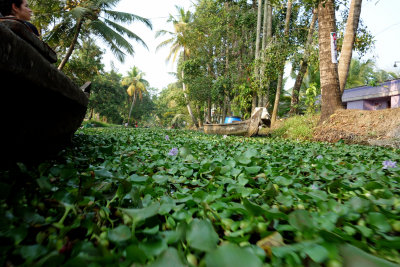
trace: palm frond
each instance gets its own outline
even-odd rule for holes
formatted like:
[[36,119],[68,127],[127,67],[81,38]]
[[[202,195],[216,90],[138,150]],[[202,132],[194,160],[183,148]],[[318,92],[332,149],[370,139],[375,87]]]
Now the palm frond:
[[[120,34],[109,27],[103,22],[98,20],[94,21],[91,21],[90,26],[98,35],[102,36],[107,43],[111,42],[107,40],[111,40],[112,45],[115,45],[122,48],[132,55],[134,54],[134,50],[131,44],[126,40]],[[118,48],[118,51],[122,51]]]
[[144,23],[148,28],[152,29],[152,24],[150,20],[134,14],[123,12],[116,11],[110,10],[104,10],[104,12],[107,16],[111,18],[117,22],[122,22],[126,23],[127,22],[131,22],[138,21]]
[[161,36],[165,36],[163,35],[167,34],[173,35],[173,33],[169,31],[165,30],[160,30],[156,32],[155,37],[156,38],[160,37]]
[[104,23],[103,23],[99,21],[93,21],[90,25],[96,35],[98,35],[110,48],[112,52],[117,58],[119,61],[124,62],[124,61],[126,54],[118,47],[121,47],[126,48],[119,44],[123,43],[131,47],[131,51],[134,51],[133,50],[132,46],[117,33],[115,32],[110,28],[106,26],[104,28]]
[[54,26],[52,30],[48,32],[44,37],[43,35],[43,40],[47,43],[51,44],[54,43],[56,44],[65,43],[69,44],[69,40],[71,40],[75,32],[75,25],[76,25],[72,19],[68,19],[64,20],[60,23]]
[[80,6],[78,6],[69,11],[67,15],[69,15],[71,16],[77,20],[84,19],[82,18],[88,14],[92,13],[92,11],[88,8]]
[[119,0],[91,0],[92,4],[95,6],[106,8],[114,7],[121,1]]
[[175,43],[176,39],[175,41],[175,38],[171,38],[162,42],[156,47],[156,51],[158,51],[158,50],[171,44]]
[[109,25],[113,27],[118,33],[127,35],[129,38],[133,39],[137,42],[142,44],[147,50],[148,48],[145,42],[138,36],[134,33],[128,29],[110,20],[106,19],[105,18],[105,22]]

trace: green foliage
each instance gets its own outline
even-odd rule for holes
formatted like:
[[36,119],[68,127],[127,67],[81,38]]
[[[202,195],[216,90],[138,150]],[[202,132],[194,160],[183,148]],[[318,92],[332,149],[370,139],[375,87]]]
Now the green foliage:
[[320,95],[320,90],[313,82],[310,87],[306,89],[305,95],[305,99],[306,113],[311,115],[316,113],[316,111],[320,108],[320,104],[318,103],[317,102],[317,96]]
[[377,69],[374,61],[368,60],[364,62],[357,59],[352,59],[350,66],[349,73],[346,83],[346,89],[362,86],[366,85],[375,86],[380,83],[385,81],[398,78],[399,76],[397,73],[387,72],[383,70]]
[[120,128],[89,128],[78,131],[74,138],[72,147],[60,153],[57,159],[3,165],[0,169],[0,238],[1,242],[0,259],[1,265],[44,266],[118,265],[179,266],[191,265],[208,266],[288,266],[333,265],[355,266],[361,262],[366,266],[393,266],[400,263],[399,242],[399,200],[398,196],[400,169],[395,163],[385,169],[384,161],[400,162],[399,151],[375,147],[350,146],[339,143],[332,145],[318,143],[296,142],[278,139],[211,136],[196,132],[172,130]]
[[[179,115],[179,120],[188,122],[189,120],[186,107],[186,102],[181,88],[178,87],[177,84],[170,84],[167,88],[163,89],[154,101],[155,105],[155,120],[159,126],[168,127],[172,125],[175,117]],[[183,117],[180,116],[183,115]]]
[[[131,117],[133,109],[137,101],[142,101],[144,95],[148,94],[147,87],[149,86],[149,82],[144,79],[145,73],[141,71],[138,67],[134,66],[132,68],[123,79],[121,83],[126,89],[126,91],[129,97],[130,108],[129,108],[127,121],[128,125],[131,123]],[[140,118],[132,117],[136,120]],[[146,101],[149,102],[149,96]],[[138,108],[135,109],[138,111]]]
[[94,120],[86,120],[82,122],[82,127],[85,128],[102,127],[102,128],[111,127],[115,127],[119,125],[115,125],[108,123],[102,122]]
[[120,61],[124,61],[126,53],[133,55],[134,51],[133,45],[124,38],[132,39],[146,47],[147,47],[143,40],[133,32],[123,26],[123,24],[130,23],[137,21],[141,22],[150,29],[153,28],[149,20],[133,14],[112,10],[121,0],[104,0],[100,1],[94,0],[87,0],[77,1],[71,0],[63,1],[41,0],[34,0],[32,5],[33,13],[36,14],[33,22],[37,22],[40,29],[44,31],[42,38],[60,54],[64,54],[66,50],[73,42],[73,37],[77,30],[77,26],[81,23],[80,36],[94,36],[104,41]]
[[293,140],[312,140],[313,129],[315,128],[318,122],[318,116],[311,113],[308,115],[298,115],[285,119],[278,124],[277,128],[271,129],[270,135],[273,137],[285,138]]
[[114,71],[113,71],[99,75],[93,80],[91,92],[89,102],[89,112],[92,113],[94,112],[99,113],[100,116],[105,116],[109,122],[120,124],[123,122],[123,118],[125,117],[124,113],[126,113],[126,106],[127,96],[124,89],[120,83],[121,79],[121,75]]
[[83,41],[74,52],[70,59],[62,71],[70,78],[79,86],[83,85],[86,81],[93,81],[99,74],[103,72],[104,66],[101,62],[104,52],[96,45],[94,40],[88,38]]

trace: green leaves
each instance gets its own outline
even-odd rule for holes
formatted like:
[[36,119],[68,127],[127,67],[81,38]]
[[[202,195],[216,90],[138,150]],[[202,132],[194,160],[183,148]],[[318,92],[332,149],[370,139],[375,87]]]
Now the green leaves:
[[215,249],[219,239],[217,234],[213,228],[212,224],[208,220],[204,220],[194,219],[189,225],[188,230],[186,234],[186,239],[189,245],[190,246],[201,251],[211,251]]
[[298,230],[301,231],[309,230],[309,229],[313,228],[314,225],[313,220],[309,212],[305,210],[296,210],[289,215],[289,223]]
[[255,255],[248,251],[233,244],[227,244],[217,248],[216,250],[207,254],[205,258],[206,265],[212,267],[226,266],[239,267],[244,266],[253,267],[257,267],[262,266],[261,260]]
[[383,232],[387,232],[391,230],[391,227],[387,219],[383,214],[376,212],[370,212],[368,215],[367,220],[368,218],[368,223],[373,226],[378,230]]
[[121,209],[121,211],[131,217],[134,223],[137,223],[145,220],[146,219],[151,217],[157,215],[160,207],[160,204],[157,202],[149,206],[141,209]]
[[120,225],[115,228],[111,230],[108,231],[108,236],[109,240],[116,243],[123,242],[128,240],[132,237],[130,228],[125,225]]
[[[364,251],[356,257],[367,259],[372,255],[400,264],[398,231],[400,214],[398,197],[400,170],[392,168],[390,173],[381,171],[382,159],[392,159],[400,162],[400,157],[395,151],[368,147],[332,146],[310,143],[297,143],[263,138],[247,139],[244,144],[241,137],[208,136],[195,132],[146,129],[90,128],[75,138],[76,147],[62,153],[60,163],[56,160],[42,163],[38,166],[19,164],[20,168],[1,171],[3,192],[0,196],[0,239],[2,246],[0,257],[12,261],[17,257],[20,263],[26,265],[43,264],[104,264],[173,266],[198,265],[224,266],[259,266],[263,264],[274,266],[301,266],[305,263],[327,265],[340,261],[344,252],[339,255],[338,249],[346,243],[359,247]],[[187,155],[166,156],[171,147],[185,148]],[[279,237],[275,243],[257,242],[267,240],[271,236]],[[323,160],[314,159],[318,154],[323,154]],[[98,146],[103,146],[100,158]],[[27,177],[22,182],[19,177]]]

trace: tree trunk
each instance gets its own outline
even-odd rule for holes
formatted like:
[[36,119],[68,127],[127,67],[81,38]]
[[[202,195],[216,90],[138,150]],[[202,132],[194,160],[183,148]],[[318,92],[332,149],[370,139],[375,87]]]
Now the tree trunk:
[[356,33],[358,26],[361,12],[362,0],[352,0],[351,3],[348,17],[346,27],[340,58],[338,68],[340,87],[341,94],[343,94],[345,87],[352,57],[352,52],[355,39]]
[[90,110],[90,114],[88,120],[91,120],[93,117],[94,112],[94,108],[91,108]]
[[136,100],[136,94],[133,95],[133,99],[130,109],[128,116],[128,119],[127,126],[129,126],[131,115],[133,108],[134,105]]
[[[254,80],[258,82],[258,76],[259,70],[258,65],[258,61],[260,53],[259,54],[260,46],[260,40],[261,28],[262,8],[262,0],[258,0],[258,6],[257,25],[257,31],[256,42],[255,61],[255,68],[254,72],[255,76]],[[254,110],[257,104],[257,98],[258,88],[253,88],[252,105],[252,111]]]
[[210,123],[212,122],[211,110],[212,108],[211,97],[209,97],[207,101],[207,122]]
[[[187,102],[187,106],[188,112],[197,130],[199,127],[199,126],[195,117],[192,111],[192,108],[191,108],[188,96],[186,92],[186,87],[185,83],[182,83],[183,87],[184,96]],[[182,70],[182,78],[184,74]]]
[[[199,127],[199,126],[191,108],[189,98],[186,92],[186,86],[184,82],[182,82],[182,84],[184,96],[187,102],[187,106],[188,112],[192,120],[192,121],[196,128],[197,130]],[[183,54],[183,58],[184,62],[186,60],[185,56],[185,52],[186,52],[184,49]],[[182,69],[182,81],[184,78],[184,72]]]
[[320,124],[327,119],[337,110],[343,108],[341,101],[337,63],[332,63],[331,46],[330,38],[331,32],[336,32],[336,24],[334,4],[334,0],[328,0],[323,3],[320,3],[318,8],[319,20],[319,50],[320,72],[321,94],[321,111]]
[[58,70],[62,70],[65,65],[68,61],[74,50],[75,44],[76,46],[77,41],[81,28],[83,21],[84,20],[79,20],[76,26],[76,31],[74,35],[73,39],[69,48],[64,58],[58,67]]
[[298,107],[300,90],[303,80],[305,74],[307,70],[308,65],[308,61],[310,54],[310,47],[312,43],[313,39],[313,35],[317,18],[318,16],[318,10],[314,8],[312,19],[310,23],[307,39],[305,46],[305,50],[298,75],[297,75],[295,83],[293,89],[291,99],[291,105],[289,115],[299,114],[298,113]]
[[[282,89],[284,70],[284,65],[282,70],[278,77],[278,81],[275,99],[274,106],[271,118],[271,126],[275,123],[277,116],[279,106],[279,102]],[[292,5],[292,0],[288,0],[287,7],[287,11],[286,15],[284,33],[284,38],[286,39],[288,37],[290,20]],[[286,57],[283,63],[285,66]]]
[[258,106],[261,107],[265,105],[264,100],[265,100],[264,93],[265,95],[264,85],[263,78],[264,80],[265,64],[264,65],[265,57],[265,51],[268,35],[267,37],[268,21],[268,10],[269,2],[270,1],[266,0],[264,2],[264,7],[263,28],[262,40],[261,51],[261,66],[259,76],[259,82],[260,80],[258,95]]
[[203,127],[203,119],[201,109],[199,104],[197,104],[196,107],[198,115],[198,121],[199,127]]

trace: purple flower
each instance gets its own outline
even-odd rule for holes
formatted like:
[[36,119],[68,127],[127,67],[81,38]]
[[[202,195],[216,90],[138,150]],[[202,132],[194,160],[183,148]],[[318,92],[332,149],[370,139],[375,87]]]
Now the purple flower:
[[323,158],[323,156],[322,155],[318,155],[316,158],[317,160],[318,158],[318,160]]
[[168,135],[166,135],[165,138],[166,141],[169,141],[170,139]]
[[383,166],[382,168],[384,169],[393,168],[397,167],[396,163],[397,164],[395,161],[387,160],[388,161],[384,161],[382,162]]
[[172,156],[176,156],[178,153],[178,149],[177,148],[173,148],[169,151],[168,155]]
[[223,138],[226,139],[227,137],[227,135],[223,135]]
[[313,190],[318,190],[319,189],[317,185],[315,184],[314,184],[309,188]]

